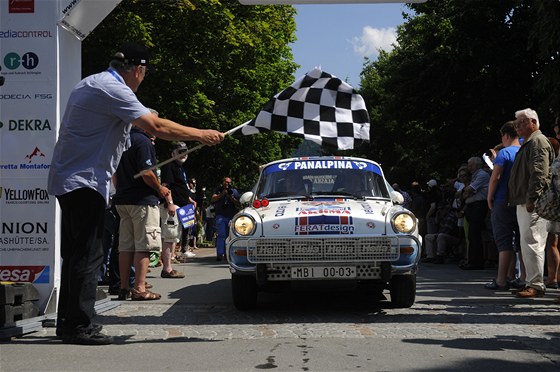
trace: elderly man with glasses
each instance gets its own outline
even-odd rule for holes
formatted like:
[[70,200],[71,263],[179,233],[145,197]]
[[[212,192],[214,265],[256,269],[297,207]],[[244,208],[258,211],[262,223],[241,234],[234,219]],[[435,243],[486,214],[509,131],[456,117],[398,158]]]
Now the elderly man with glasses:
[[508,184],[508,201],[510,205],[515,205],[520,232],[520,241],[521,251],[526,272],[526,287],[517,293],[517,297],[525,298],[542,297],[545,291],[544,276],[544,263],[546,235],[546,220],[538,216],[534,209],[534,202],[543,192],[549,183],[551,177],[550,168],[554,158],[554,149],[548,140],[541,132],[537,113],[531,109],[525,109],[516,112],[514,125],[517,133],[524,140],[515,158]]

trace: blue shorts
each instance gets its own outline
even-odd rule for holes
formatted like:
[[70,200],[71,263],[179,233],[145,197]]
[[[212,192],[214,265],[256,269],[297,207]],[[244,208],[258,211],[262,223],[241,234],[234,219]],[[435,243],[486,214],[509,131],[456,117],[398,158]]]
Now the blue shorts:
[[519,229],[517,221],[515,206],[507,206],[506,201],[494,201],[491,217],[492,229],[496,247],[499,252],[504,251],[513,251],[518,252],[520,248],[519,241]]

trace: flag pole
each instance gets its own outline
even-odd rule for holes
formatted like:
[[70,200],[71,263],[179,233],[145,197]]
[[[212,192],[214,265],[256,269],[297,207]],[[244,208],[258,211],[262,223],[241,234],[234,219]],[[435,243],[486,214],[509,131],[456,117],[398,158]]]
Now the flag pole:
[[[191,153],[207,145],[201,143],[196,146],[185,151],[181,152],[174,156],[149,168],[145,169],[134,175],[134,180],[144,175],[149,172],[161,167],[171,162]],[[249,121],[237,126],[225,132],[224,131],[224,136],[230,135],[240,129],[244,126],[250,123],[250,121]]]

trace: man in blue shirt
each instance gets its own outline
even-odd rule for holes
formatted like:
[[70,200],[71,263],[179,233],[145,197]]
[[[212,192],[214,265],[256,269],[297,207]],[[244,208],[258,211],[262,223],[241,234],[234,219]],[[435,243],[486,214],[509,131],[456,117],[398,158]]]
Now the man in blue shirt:
[[[223,140],[224,134],[214,130],[203,130],[185,126],[154,115],[137,99],[135,93],[146,76],[149,56],[147,48],[139,44],[127,43],[113,57],[107,70],[87,77],[78,83],[71,93],[61,122],[58,140],[54,149],[48,179],[48,192],[56,196],[61,208],[61,245],[62,267],[57,322],[57,334],[64,342],[79,344],[108,344],[113,342],[113,338],[100,333],[101,327],[92,323],[97,289],[97,275],[103,258],[102,234],[104,225],[105,208],[108,203],[110,180],[126,147],[131,126],[136,126],[162,139],[198,141],[208,145],[216,145]],[[157,191],[159,197],[165,197],[169,189],[162,188]]]
[[519,139],[515,129],[513,121],[509,121],[502,126],[500,130],[502,144],[505,147],[499,151],[493,163],[493,168],[488,187],[487,203],[491,213],[491,219],[494,239],[498,253],[498,271],[496,279],[484,286],[488,289],[495,290],[509,290],[508,276],[511,281],[515,278],[515,270],[516,258],[515,251],[519,249],[519,229],[517,221],[515,206],[509,206],[507,202],[508,184],[511,170],[517,153],[520,147]]

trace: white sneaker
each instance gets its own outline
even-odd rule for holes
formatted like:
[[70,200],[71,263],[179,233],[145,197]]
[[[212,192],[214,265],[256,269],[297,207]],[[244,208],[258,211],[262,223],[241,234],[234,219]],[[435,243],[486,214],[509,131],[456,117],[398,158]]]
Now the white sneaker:
[[184,255],[189,258],[192,258],[196,256],[196,254],[192,252],[188,251],[184,254]]

